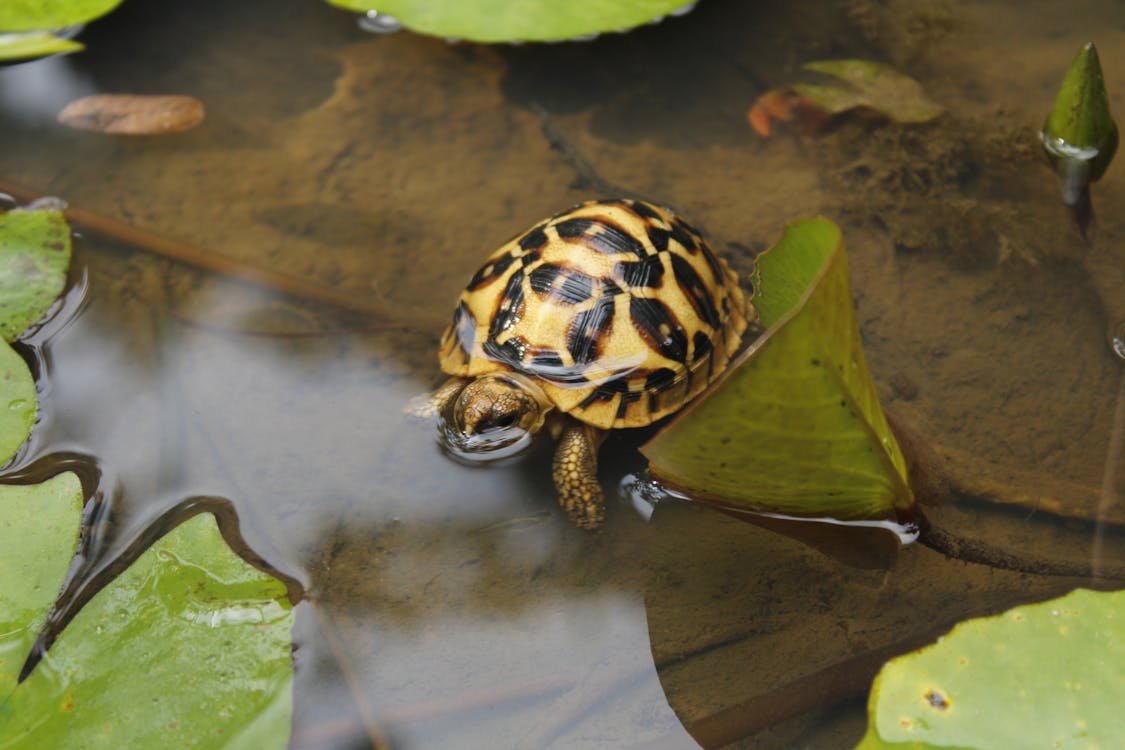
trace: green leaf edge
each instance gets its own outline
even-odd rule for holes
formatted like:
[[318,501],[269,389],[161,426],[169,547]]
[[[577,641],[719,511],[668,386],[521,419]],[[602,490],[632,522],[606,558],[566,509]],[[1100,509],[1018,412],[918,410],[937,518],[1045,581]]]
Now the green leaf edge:
[[[636,0],[627,2],[593,3],[603,15],[599,17],[590,13],[569,12],[560,20],[551,16],[558,16],[557,7],[564,4],[546,0],[535,4],[548,10],[529,14],[526,3],[512,4],[513,9],[507,16],[499,18],[487,13],[450,12],[444,9],[454,3],[411,0],[324,0],[329,4],[343,9],[362,13],[373,9],[392,16],[413,32],[440,37],[487,43],[564,41],[604,32],[623,32],[666,17],[687,4],[687,0]],[[461,0],[469,6],[471,0]],[[577,4],[572,0],[567,5]]]
[[0,393],[7,402],[6,408],[0,416],[0,467],[12,459],[27,440],[35,424],[38,414],[38,395],[34,380],[27,364],[23,359],[7,342],[0,337]]
[[67,54],[83,50],[85,46],[75,41],[61,38],[46,32],[36,33],[0,34],[0,60],[7,61],[30,59],[58,54]]
[[[34,517],[37,522],[33,528],[18,535],[14,548],[21,554],[20,545],[35,545],[40,542],[57,545],[58,560],[48,554],[46,564],[38,560],[31,571],[27,571],[28,560],[13,556],[13,547],[10,542],[0,549],[0,569],[3,577],[14,575],[17,580],[6,585],[0,595],[0,600],[15,608],[29,605],[37,611],[22,629],[18,620],[3,622],[9,627],[0,637],[0,707],[14,690],[18,671],[62,586],[79,540],[84,495],[80,480],[74,472],[62,472],[34,485],[11,484],[0,485],[0,528],[7,535],[22,516]],[[19,615],[12,611],[0,611],[2,619]],[[16,564],[15,570],[8,570],[8,564]],[[37,547],[36,553],[44,552],[43,547]]]
[[0,5],[0,33],[36,31],[47,31],[86,23],[109,13],[119,6],[123,0],[22,0],[5,0]]
[[[65,290],[67,277],[72,257],[72,246],[70,226],[63,212],[55,209],[17,209],[0,213],[0,251],[28,256],[38,272],[47,271],[45,277],[50,284],[22,284],[22,292],[28,287],[50,295],[42,304],[18,307],[14,310],[6,310],[0,317],[0,333],[6,341],[14,341],[40,322]],[[8,283],[6,275],[0,278],[0,292],[11,293],[14,287]],[[55,258],[49,253],[54,249],[59,255]],[[52,241],[57,241],[58,247],[50,246]],[[55,238],[51,232],[58,232]],[[8,261],[5,256],[0,261]]]

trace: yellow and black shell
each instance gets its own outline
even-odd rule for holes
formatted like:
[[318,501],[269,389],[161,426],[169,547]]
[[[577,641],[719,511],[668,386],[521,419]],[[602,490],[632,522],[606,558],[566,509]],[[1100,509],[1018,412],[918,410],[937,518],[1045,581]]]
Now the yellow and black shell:
[[501,370],[513,370],[534,378],[558,409],[600,429],[641,427],[675,411],[724,370],[747,325],[748,308],[735,274],[691,226],[664,208],[632,199],[586,202],[536,225],[493,252],[470,280],[440,343],[441,370],[451,375],[474,377]]

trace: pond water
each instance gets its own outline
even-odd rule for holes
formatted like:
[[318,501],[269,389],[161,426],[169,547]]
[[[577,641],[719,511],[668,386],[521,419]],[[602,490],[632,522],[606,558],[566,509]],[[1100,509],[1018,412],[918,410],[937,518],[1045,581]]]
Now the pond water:
[[[850,748],[862,734],[871,667],[966,618],[1112,580],[1049,576],[960,561],[875,531],[848,537],[850,549],[810,544],[682,500],[639,508],[618,486],[645,466],[635,449],[651,431],[615,434],[603,448],[600,475],[611,501],[603,530],[583,533],[555,506],[548,445],[495,466],[466,467],[443,456],[431,425],[403,416],[404,404],[438,384],[437,339],[465,282],[489,251],[546,216],[609,191],[648,197],[687,216],[743,276],[788,220],[822,213],[839,222],[848,243],[857,315],[881,398],[949,467],[957,502],[927,511],[936,526],[1019,557],[1115,571],[1125,566],[1122,442],[1125,372],[1109,341],[1125,319],[1125,172],[1118,163],[1093,190],[1099,230],[1087,246],[1070,224],[1035,137],[1067,65],[1085,41],[1098,43],[1114,110],[1125,113],[1125,10],[1113,0],[789,3],[704,0],[690,15],[588,43],[491,47],[360,31],[354,17],[311,0],[184,3],[128,3],[84,32],[85,53],[0,68],[0,193],[61,196],[84,218],[69,315],[37,336],[43,418],[11,472],[59,465],[65,453],[85,456],[101,470],[100,490],[113,504],[103,554],[110,558],[138,527],[186,497],[215,494],[232,500],[249,545],[309,589],[297,613],[294,748],[542,748]],[[795,80],[804,61],[851,57],[887,61],[918,79],[948,113],[932,125],[903,128],[856,119],[813,141],[784,128],[766,140],[750,131],[745,112],[763,91]],[[187,94],[204,101],[208,119],[194,131],[161,137],[117,138],[67,129],[53,120],[67,101],[95,92]]]

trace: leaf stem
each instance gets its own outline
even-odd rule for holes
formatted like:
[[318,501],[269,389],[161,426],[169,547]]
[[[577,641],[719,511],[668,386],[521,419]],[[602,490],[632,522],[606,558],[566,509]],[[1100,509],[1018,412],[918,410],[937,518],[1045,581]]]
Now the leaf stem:
[[[415,327],[428,327],[432,321],[434,329],[444,325],[445,321],[427,312],[412,310],[401,310],[368,295],[358,295],[317,282],[264,268],[217,253],[209,249],[164,236],[119,220],[79,208],[69,207],[63,213],[74,226],[205,271],[225,276],[250,285],[343,310],[411,324]],[[38,197],[35,193],[20,186],[0,181],[0,192],[11,196],[20,203],[29,203]]]

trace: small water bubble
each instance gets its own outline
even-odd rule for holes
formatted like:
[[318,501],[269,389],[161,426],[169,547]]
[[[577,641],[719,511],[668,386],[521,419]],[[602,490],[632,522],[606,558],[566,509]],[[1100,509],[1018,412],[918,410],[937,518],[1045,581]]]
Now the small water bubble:
[[375,10],[368,10],[358,21],[358,25],[361,30],[374,34],[385,35],[395,33],[402,29],[402,24],[398,19],[386,13],[382,13]]
[[684,497],[642,474],[627,474],[622,479],[619,486],[619,496],[628,501],[637,512],[646,520],[650,520],[655,508],[659,503],[669,499],[684,499]]
[[1119,321],[1114,329],[1111,340],[1111,345],[1114,352],[1119,358],[1125,360],[1125,320]]

